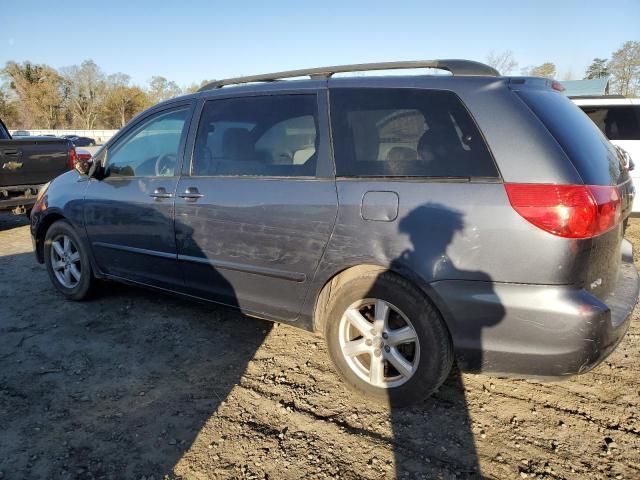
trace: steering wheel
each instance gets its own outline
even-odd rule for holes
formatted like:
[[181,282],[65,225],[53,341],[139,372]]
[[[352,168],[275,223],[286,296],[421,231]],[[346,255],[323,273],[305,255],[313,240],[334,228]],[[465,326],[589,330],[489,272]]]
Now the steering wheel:
[[176,154],[172,153],[166,153],[158,157],[155,163],[155,172],[156,176],[169,176],[173,175],[175,168],[177,158]]

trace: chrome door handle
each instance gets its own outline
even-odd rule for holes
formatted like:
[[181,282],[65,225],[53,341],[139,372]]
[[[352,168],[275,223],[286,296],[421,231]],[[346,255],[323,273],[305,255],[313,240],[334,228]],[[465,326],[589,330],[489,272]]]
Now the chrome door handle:
[[156,199],[167,198],[172,198],[173,194],[166,191],[166,189],[162,187],[160,187],[155,190],[154,191],[153,193],[149,194],[150,196]]
[[200,193],[199,193],[198,189],[193,187],[189,187],[183,192],[185,193],[178,194],[179,197],[184,198],[188,200],[196,200],[203,197],[204,195]]

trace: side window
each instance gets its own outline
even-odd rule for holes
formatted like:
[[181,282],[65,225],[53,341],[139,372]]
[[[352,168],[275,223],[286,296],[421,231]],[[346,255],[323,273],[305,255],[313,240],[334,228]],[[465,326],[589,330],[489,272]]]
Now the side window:
[[453,92],[428,90],[404,89],[380,89],[372,88],[352,89],[331,89],[331,120],[336,162],[336,172],[338,176],[399,176],[422,177],[497,177],[498,173],[482,137],[475,124],[457,96]]
[[594,107],[583,106],[582,108],[585,112],[604,134],[611,140],[640,140],[640,106],[616,106]]
[[124,138],[118,141],[108,152],[106,166],[108,175],[112,177],[153,176],[173,176],[176,168],[179,145],[185,129],[186,122],[190,114],[190,107],[178,109],[159,113],[143,122],[140,126]]
[[198,176],[258,176],[313,177],[316,172],[316,152],[318,139],[317,126],[317,110],[316,95],[277,95],[215,100],[209,101],[205,104],[198,128],[190,174]]

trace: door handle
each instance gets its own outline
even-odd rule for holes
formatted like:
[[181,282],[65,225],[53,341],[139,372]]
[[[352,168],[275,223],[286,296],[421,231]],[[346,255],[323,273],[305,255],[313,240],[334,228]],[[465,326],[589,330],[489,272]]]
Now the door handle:
[[166,191],[167,190],[163,187],[159,187],[155,189],[153,193],[149,194],[152,197],[156,199],[168,198],[172,198],[173,194]]
[[6,156],[20,156],[21,154],[22,153],[17,150],[0,150],[1,153]]
[[185,193],[178,194],[179,197],[187,199],[187,201],[194,201],[204,196],[203,194],[199,193],[198,189],[194,187],[189,187],[183,192]]

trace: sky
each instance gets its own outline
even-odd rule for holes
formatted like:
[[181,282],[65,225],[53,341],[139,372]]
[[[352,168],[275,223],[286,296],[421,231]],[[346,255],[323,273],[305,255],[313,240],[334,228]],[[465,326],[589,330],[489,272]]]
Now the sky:
[[0,4],[0,67],[10,60],[43,63],[59,68],[92,59],[108,74],[122,72],[131,76],[134,83],[144,86],[153,75],[161,75],[184,86],[206,79],[216,79],[291,69],[364,62],[456,58],[484,61],[490,52],[512,51],[521,68],[550,61],[556,63],[559,80],[569,73],[579,79],[594,57],[607,58],[627,40],[640,40],[640,0],[580,1],[498,1],[484,0],[428,1],[375,0],[363,1],[277,1],[227,0],[223,2],[210,1],[86,0],[3,0]]

